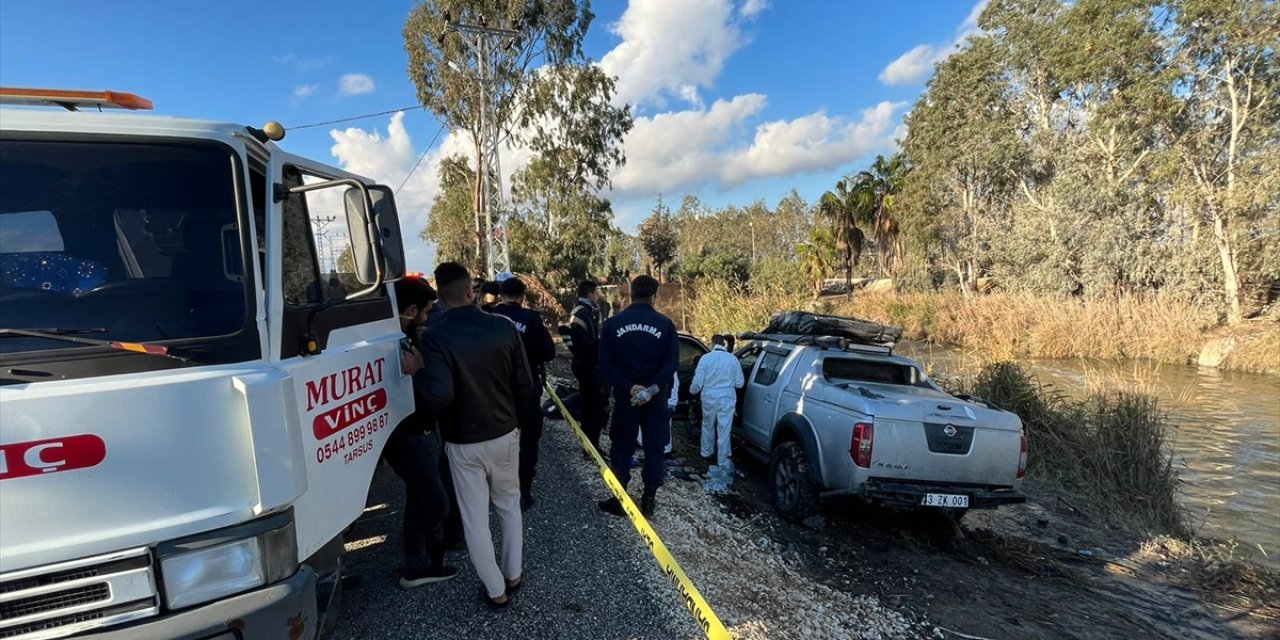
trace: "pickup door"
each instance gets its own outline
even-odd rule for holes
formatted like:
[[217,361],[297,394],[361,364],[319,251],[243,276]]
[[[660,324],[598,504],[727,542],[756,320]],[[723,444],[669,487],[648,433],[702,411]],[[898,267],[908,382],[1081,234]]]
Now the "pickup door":
[[[751,444],[765,451],[770,449],[770,438],[777,416],[781,392],[785,382],[782,375],[790,350],[773,347],[765,347],[760,352],[753,371],[748,372],[742,406],[742,415],[743,435]],[[740,359],[745,362],[754,357],[754,352],[740,354]]]

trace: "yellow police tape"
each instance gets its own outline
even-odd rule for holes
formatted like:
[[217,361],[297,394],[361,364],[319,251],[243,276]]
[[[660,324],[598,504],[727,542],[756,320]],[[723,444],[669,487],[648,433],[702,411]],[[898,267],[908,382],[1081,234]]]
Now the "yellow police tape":
[[561,414],[574,430],[581,444],[596,463],[609,489],[622,504],[625,512],[650,549],[663,572],[674,586],[698,625],[710,640],[732,640],[733,637],[709,606],[696,587],[676,561],[647,520],[643,516],[624,488],[567,410],[551,385],[547,383],[546,388]]

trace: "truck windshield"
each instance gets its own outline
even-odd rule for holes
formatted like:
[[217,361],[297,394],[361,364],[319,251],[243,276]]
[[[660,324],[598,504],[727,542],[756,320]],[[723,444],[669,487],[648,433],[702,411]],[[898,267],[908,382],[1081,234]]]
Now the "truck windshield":
[[[81,332],[100,340],[151,342],[222,336],[238,333],[248,320],[244,261],[237,213],[233,155],[227,148],[214,145],[105,142],[30,141],[8,139],[0,141],[0,327],[66,335]],[[76,342],[33,335],[11,334],[0,340],[0,354],[84,347]]]

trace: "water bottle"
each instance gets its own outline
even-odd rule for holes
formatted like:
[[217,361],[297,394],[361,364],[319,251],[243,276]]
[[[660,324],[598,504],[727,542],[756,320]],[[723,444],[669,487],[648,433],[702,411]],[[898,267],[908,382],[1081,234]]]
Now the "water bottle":
[[660,389],[658,385],[651,385],[632,397],[631,403],[633,406],[649,401],[659,393]]

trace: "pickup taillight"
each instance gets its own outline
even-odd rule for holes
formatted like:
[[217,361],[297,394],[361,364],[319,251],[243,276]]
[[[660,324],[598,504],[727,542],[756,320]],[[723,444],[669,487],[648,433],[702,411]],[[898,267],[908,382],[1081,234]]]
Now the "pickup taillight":
[[1029,443],[1025,434],[1021,435],[1020,448],[1020,454],[1017,472],[1016,478],[1020,479],[1024,477],[1026,473],[1028,459]]
[[874,443],[874,425],[869,423],[856,423],[854,427],[851,442],[850,456],[857,466],[865,468],[870,468]]

